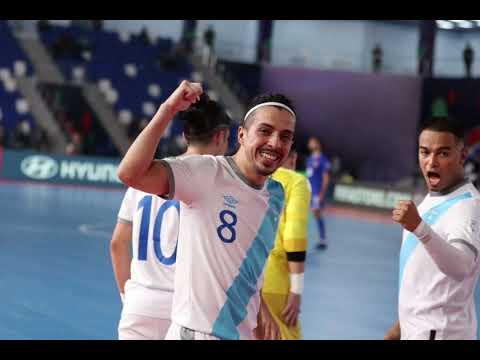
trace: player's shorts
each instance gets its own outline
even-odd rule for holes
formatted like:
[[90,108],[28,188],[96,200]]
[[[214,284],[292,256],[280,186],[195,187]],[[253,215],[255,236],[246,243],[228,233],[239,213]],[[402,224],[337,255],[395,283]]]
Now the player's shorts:
[[171,323],[170,327],[166,335],[165,340],[220,340],[220,339],[212,335],[197,331],[181,326],[175,323]]
[[119,324],[118,329],[119,340],[164,340],[171,323],[170,319],[164,319],[140,315],[134,314],[122,314]]
[[300,340],[301,336],[300,321],[297,321],[296,325],[292,327],[287,326],[284,321],[282,315],[283,310],[287,304],[288,299],[288,295],[266,293],[262,292],[262,297],[270,312],[274,320],[279,327],[281,334],[281,340]]

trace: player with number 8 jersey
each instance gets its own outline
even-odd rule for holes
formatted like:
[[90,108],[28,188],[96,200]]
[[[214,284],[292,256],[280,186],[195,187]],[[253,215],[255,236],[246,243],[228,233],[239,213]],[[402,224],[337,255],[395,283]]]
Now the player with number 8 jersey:
[[281,94],[259,96],[252,100],[252,105],[238,130],[239,149],[232,157],[201,155],[184,156],[180,158],[157,160],[153,158],[160,139],[174,115],[195,103],[203,92],[201,84],[184,81],[160,107],[152,120],[132,144],[118,168],[118,176],[126,184],[142,191],[161,195],[167,199],[181,201],[180,221],[172,314],[172,322],[165,339],[254,339],[254,334],[261,334],[264,339],[279,339],[279,331],[266,307],[261,301],[259,291],[267,258],[273,246],[284,201],[284,192],[281,184],[269,177],[286,159],[293,141],[296,116],[290,100]]
[[[144,192],[130,187],[126,192],[118,216],[118,221],[112,240],[112,261],[123,304],[122,314],[119,325],[119,339],[164,339],[170,323],[172,301],[180,215],[182,206],[178,200],[165,200],[157,195]],[[222,107],[204,95],[198,103],[181,114],[184,121],[184,133],[188,146],[185,155],[200,154],[224,154],[228,146],[228,137],[231,120]],[[129,242],[131,242],[132,259],[129,255]]]
[[177,266],[172,316],[172,322],[185,328],[224,339],[250,339],[256,324],[260,298],[254,295],[258,293],[266,260],[273,246],[279,219],[283,207],[284,195],[282,186],[271,178],[261,187],[254,186],[245,179],[231,157],[211,156],[192,156],[165,160],[174,180],[170,194],[171,198],[177,199],[186,204],[182,209],[182,225],[179,231]]

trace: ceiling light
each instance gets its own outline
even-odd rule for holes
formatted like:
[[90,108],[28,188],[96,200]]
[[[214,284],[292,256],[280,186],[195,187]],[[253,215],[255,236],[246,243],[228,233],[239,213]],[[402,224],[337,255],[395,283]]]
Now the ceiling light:
[[436,20],[436,23],[439,28],[444,29],[452,29],[456,26],[454,24],[448,21],[442,20]]

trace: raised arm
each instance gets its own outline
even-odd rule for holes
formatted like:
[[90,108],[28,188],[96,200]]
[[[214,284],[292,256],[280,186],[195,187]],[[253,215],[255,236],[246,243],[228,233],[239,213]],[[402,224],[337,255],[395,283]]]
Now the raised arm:
[[192,83],[184,80],[179,86],[159,108],[150,122],[142,132],[138,136],[132,144],[119,165],[118,172],[118,176],[121,181],[129,186],[142,191],[155,194],[163,195],[169,193],[169,183],[168,172],[164,165],[158,160],[154,160],[155,153],[161,138],[170,122],[178,112],[186,110],[194,103],[198,101],[203,91],[200,83]]

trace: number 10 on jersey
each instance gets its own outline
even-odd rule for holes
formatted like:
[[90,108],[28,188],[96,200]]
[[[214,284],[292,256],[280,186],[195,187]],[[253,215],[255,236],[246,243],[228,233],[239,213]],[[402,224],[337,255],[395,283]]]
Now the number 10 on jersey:
[[[165,257],[161,249],[161,229],[165,213],[170,207],[174,207],[179,215],[180,209],[178,200],[170,200],[163,203],[158,212],[155,218],[155,222],[153,230],[153,239],[154,251],[158,260],[165,265],[173,265],[176,261],[177,244],[173,253],[170,257]],[[140,227],[138,254],[138,260],[143,261],[147,260],[147,250],[149,235],[152,201],[152,196],[147,194],[138,204],[138,209],[143,208]],[[178,239],[178,231],[177,236],[176,242]]]

